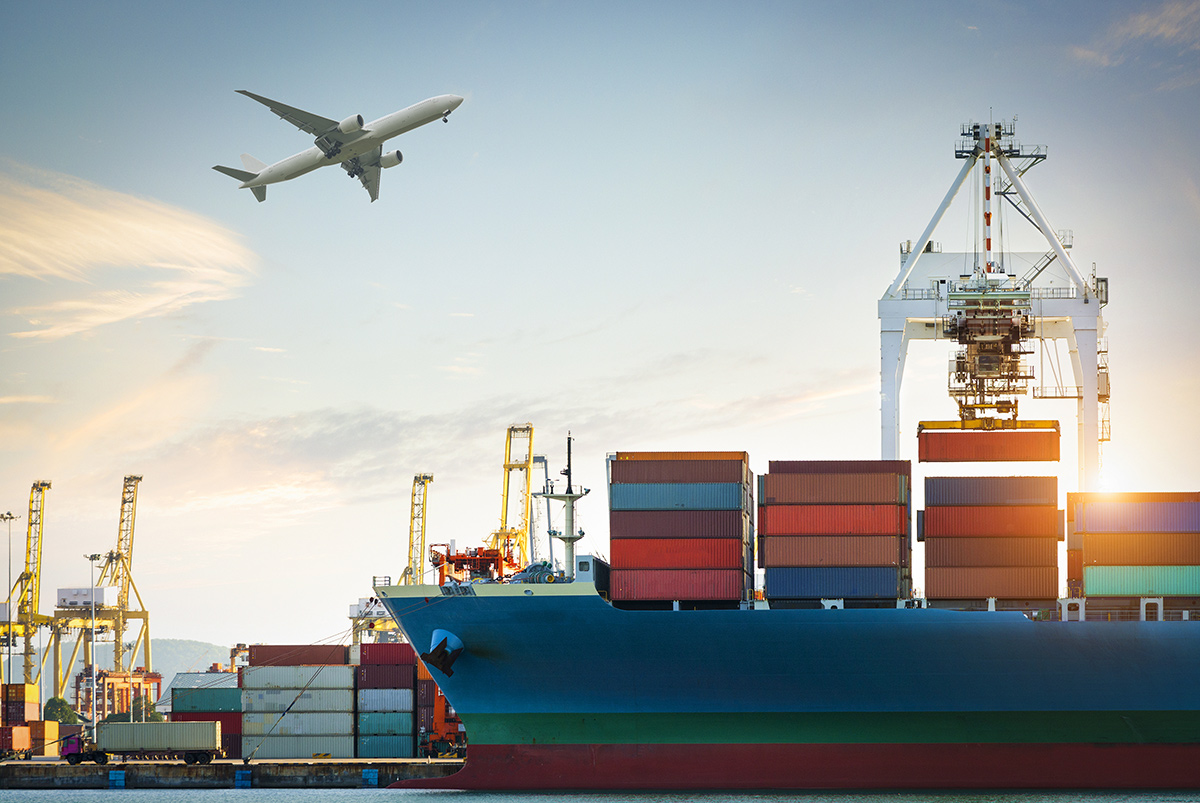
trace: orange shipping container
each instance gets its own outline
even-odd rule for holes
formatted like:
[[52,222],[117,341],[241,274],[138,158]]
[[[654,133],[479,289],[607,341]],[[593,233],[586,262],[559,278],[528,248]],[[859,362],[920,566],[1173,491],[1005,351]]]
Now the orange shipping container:
[[923,533],[926,538],[941,536],[983,536],[1058,537],[1061,511],[1052,506],[939,506],[926,508],[923,517]]
[[1200,533],[1089,533],[1083,535],[1082,562],[1090,566],[1141,566],[1200,565]]
[[758,532],[762,535],[906,535],[909,529],[909,508],[901,505],[771,505],[758,507]]
[[423,661],[419,659],[417,661],[416,680],[432,680],[433,678],[430,671]]
[[1026,599],[1049,600],[1058,598],[1058,572],[1056,567],[926,567],[925,596],[930,599],[950,599],[981,600],[991,597],[1002,599]]
[[697,452],[616,452],[616,460],[622,460],[735,460],[748,463],[748,452],[699,451]]
[[641,538],[637,539],[619,539],[610,541],[611,569],[742,569],[745,556],[745,544],[741,538],[712,538],[690,539],[668,538],[661,539]]
[[3,700],[6,702],[18,702],[22,703],[35,702],[39,702],[38,686],[35,684],[13,683],[3,685]]
[[926,462],[1058,461],[1060,457],[1060,438],[1058,430],[923,430],[918,433],[918,461]]
[[32,754],[39,756],[57,757],[59,753],[59,724],[56,720],[49,721],[33,721],[28,724],[30,728]]
[[783,504],[906,504],[908,500],[907,488],[908,480],[907,475],[887,474],[814,474],[771,474],[761,475],[760,504],[772,505]]
[[1200,492],[1072,492],[1067,494],[1067,522],[1073,522],[1075,517],[1076,505],[1083,504],[1120,502],[1125,503],[1170,502],[1200,502]]
[[14,750],[29,750],[32,746],[30,728],[26,726],[2,726],[0,730],[0,751]]
[[1067,552],[1067,577],[1068,583],[1075,583],[1082,584],[1083,576],[1083,550],[1074,549],[1076,550],[1069,549]]
[[930,567],[1023,567],[1056,567],[1058,559],[1058,540],[1051,537],[1030,538],[1020,537],[925,537],[925,566]]
[[761,538],[762,562],[763,568],[812,567],[888,567],[907,565],[901,554],[907,550],[907,539],[902,536],[888,535],[844,536],[810,535],[782,536],[772,535]]

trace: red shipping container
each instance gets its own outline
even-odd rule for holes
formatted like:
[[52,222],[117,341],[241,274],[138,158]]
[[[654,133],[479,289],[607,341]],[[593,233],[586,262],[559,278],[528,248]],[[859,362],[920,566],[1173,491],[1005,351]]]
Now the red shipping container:
[[1069,550],[1067,552],[1067,582],[1082,585],[1084,560],[1083,555],[1083,550]]
[[810,535],[786,536],[771,535],[761,538],[762,563],[764,568],[807,567],[886,567],[906,565],[901,554],[907,551],[907,539],[902,536],[844,536]]
[[3,702],[20,702],[24,703],[33,702],[38,702],[39,698],[39,690],[37,684],[13,683],[3,685]]
[[904,535],[909,531],[909,508],[899,505],[777,505],[759,507],[758,522],[758,532],[763,535]]
[[710,569],[743,568],[746,544],[739,538],[681,539],[673,538],[658,539],[657,538],[610,540],[611,565],[612,569]]
[[992,597],[999,599],[1011,599],[1050,600],[1058,598],[1058,572],[1056,567],[926,567],[925,594],[928,599],[947,599],[982,600]]
[[741,569],[649,570],[621,570],[613,569],[610,576],[610,592],[612,600],[645,601],[684,600],[741,600],[747,586],[749,575]]
[[413,689],[415,679],[415,665],[372,664],[356,667],[356,683],[358,689]]
[[171,722],[219,722],[222,735],[240,735],[242,731],[242,714],[238,712],[173,712],[170,718]]
[[30,728],[25,726],[2,726],[0,730],[0,750],[31,750],[32,744]]
[[417,659],[416,653],[412,645],[408,643],[361,643],[360,648],[360,664],[365,665],[380,665],[385,664],[414,666]]
[[747,513],[737,510],[719,510],[715,511],[610,511],[610,539],[635,538],[737,538],[748,539],[750,531],[750,518]]
[[952,537],[959,536],[990,537],[994,536],[1049,537],[1058,537],[1061,511],[1052,506],[939,506],[927,508],[923,516],[925,538],[944,536]]
[[616,461],[637,460],[661,461],[668,460],[680,460],[689,461],[693,460],[716,461],[740,461],[748,464],[748,453],[744,452],[718,451],[694,451],[692,452],[616,452]]
[[224,750],[226,759],[238,759],[242,758],[241,751],[241,737],[240,732],[236,734],[230,734],[225,732],[222,727],[222,749]]
[[748,483],[750,474],[748,465],[740,460],[619,460],[611,462],[611,482],[615,484],[636,483]]
[[908,478],[904,475],[875,473],[853,474],[770,474],[762,475],[760,505],[794,504],[906,504],[908,500]]
[[1060,433],[1056,430],[923,430],[918,433],[918,461],[926,462],[1058,461],[1060,457]]
[[1191,566],[1200,565],[1200,533],[1089,533],[1083,535],[1082,560],[1086,565],[1115,566],[1143,566],[1164,565]]
[[438,687],[435,681],[431,679],[429,680],[418,680],[416,686],[416,693],[415,698],[417,706],[430,706],[436,704],[437,691]]
[[348,664],[348,647],[344,645],[271,645],[255,644],[249,646],[249,666],[340,665]]
[[1058,543],[1056,538],[1046,537],[1029,538],[1023,537],[950,537],[926,536],[925,541],[925,566],[930,567],[1057,567]]
[[435,715],[435,709],[434,705],[416,706],[415,725],[418,733],[431,731],[434,725]]
[[16,726],[23,726],[26,722],[40,720],[40,705],[36,702],[26,702],[4,701],[3,720],[5,725]]
[[769,473],[774,474],[887,474],[911,476],[911,461],[859,460],[828,460],[784,461],[774,460],[769,462]]

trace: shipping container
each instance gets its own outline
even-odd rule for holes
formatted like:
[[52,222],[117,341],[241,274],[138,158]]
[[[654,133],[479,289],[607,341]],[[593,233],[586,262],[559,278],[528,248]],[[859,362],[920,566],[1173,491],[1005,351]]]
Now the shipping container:
[[416,695],[416,702],[417,706],[435,705],[436,701],[438,687],[435,681],[431,680],[423,680],[417,682]]
[[94,601],[95,607],[117,607],[119,603],[119,588],[115,586],[104,586],[100,587],[87,587],[57,588],[56,593],[56,608],[85,608],[90,609]]
[[262,690],[269,689],[354,689],[355,668],[348,665],[324,665],[290,666],[268,666],[244,667],[239,670],[241,688]]
[[113,753],[140,751],[219,751],[221,744],[220,724],[216,722],[109,722],[97,724],[96,742],[99,749]]
[[220,722],[222,737],[235,736],[240,736],[242,727],[242,711],[236,712],[172,712],[170,718],[171,722]]
[[923,517],[924,537],[953,536],[991,537],[1000,536],[1035,537],[1058,537],[1063,512],[1052,506],[1013,506],[946,506],[926,508]]
[[355,758],[355,737],[351,735],[297,736],[271,736],[243,735],[241,739],[241,759],[253,758],[257,760],[278,759],[306,759],[321,758],[344,759]]
[[410,712],[414,710],[415,697],[413,689],[360,689],[357,693],[357,711],[362,712],[378,712],[382,711],[405,712]]
[[414,731],[414,717],[412,712],[364,712],[357,715],[357,731],[359,735],[412,735]]
[[911,461],[863,460],[825,460],[791,461],[771,460],[769,464],[769,474],[891,474],[911,476]]
[[414,737],[410,734],[402,736],[358,735],[357,746],[357,758],[411,758],[415,756],[414,749]]
[[356,684],[358,689],[391,689],[412,688],[415,680],[415,667],[411,665],[397,665],[373,664],[356,667]]
[[758,522],[758,531],[762,536],[775,535],[907,535],[909,528],[909,510],[906,506],[894,505],[771,505],[759,507]]
[[1051,537],[971,537],[953,536],[949,537],[927,536],[925,540],[925,566],[930,567],[1057,567],[1058,541]]
[[768,567],[765,571],[765,596],[769,599],[835,599],[840,598],[863,599],[887,599],[906,596],[901,569],[893,567]]
[[739,483],[646,483],[617,485],[610,486],[610,509],[614,511],[625,510],[742,510],[747,507],[750,497],[749,490]]
[[1031,506],[1057,506],[1058,498],[1057,477],[1009,476],[1005,477],[926,477],[924,501],[926,507],[943,506],[997,506],[1008,505]]
[[19,725],[7,725],[0,727],[0,750],[28,750],[32,748],[31,732],[29,726]]
[[1060,433],[1056,430],[923,430],[918,433],[918,462],[993,462],[1058,461],[1060,457]]
[[434,705],[428,705],[426,706],[418,706],[416,709],[416,720],[417,734],[430,732],[433,728],[436,714]]
[[1200,533],[1089,533],[1081,536],[1083,549],[1082,558],[1087,565],[1114,566],[1157,565],[1200,565]]
[[904,505],[909,503],[908,476],[903,474],[868,473],[864,474],[769,474],[759,476],[758,489],[759,503],[767,505],[792,504],[881,504]]
[[669,460],[678,460],[691,461],[695,460],[708,461],[740,461],[748,464],[748,453],[744,452],[720,451],[697,451],[695,452],[616,452],[615,461],[638,460],[660,461]]
[[354,714],[350,712],[290,712],[285,714],[276,712],[253,712],[247,711],[242,714],[242,734],[254,736],[258,735],[289,736],[354,734]]
[[176,713],[185,712],[240,712],[242,704],[242,691],[236,687],[228,688],[171,688],[171,710]]
[[3,705],[3,721],[5,725],[23,725],[27,722],[41,720],[41,710],[38,702],[24,702],[6,701]]
[[1077,505],[1074,514],[1075,531],[1082,533],[1200,533],[1200,502],[1094,502]]
[[249,646],[249,665],[253,667],[268,666],[291,666],[328,664],[337,665],[348,665],[348,647],[344,645],[271,645],[255,644]]
[[359,664],[366,665],[385,665],[383,664],[413,666],[416,662],[416,651],[410,643],[392,642],[390,643],[362,643],[354,646],[359,652]]
[[54,757],[59,756],[59,723],[54,720],[45,721],[39,720],[29,722],[31,745],[31,751],[35,756]]
[[13,683],[3,685],[3,702],[36,703],[40,700],[38,684]]
[[419,659],[418,659],[416,667],[417,668],[416,677],[417,680],[422,680],[433,679],[430,671],[425,663]]
[[1073,522],[1076,506],[1082,504],[1100,504],[1164,502],[1175,503],[1200,502],[1200,492],[1072,492],[1067,494],[1067,514],[1069,522]]
[[771,535],[762,537],[761,551],[763,567],[820,567],[824,566],[843,567],[896,567],[904,564],[903,553],[908,552],[908,539],[903,536],[855,536],[851,535],[837,536],[815,535],[781,536]]
[[295,712],[346,712],[353,711],[355,706],[355,692],[351,689],[268,689],[264,690],[246,689],[240,690],[238,710],[257,712],[281,712],[288,710]]
[[191,688],[238,688],[238,674],[235,670],[230,672],[186,672],[176,673],[170,684],[170,689]]
[[750,475],[748,464],[740,460],[625,460],[613,461],[610,465],[610,481],[614,484],[663,483],[748,483]]
[[989,598],[1021,600],[1052,600],[1058,598],[1058,571],[1056,567],[927,567],[925,575],[925,596],[929,599],[983,600]]
[[675,570],[621,570],[613,569],[610,578],[610,599],[622,601],[689,600],[742,600],[750,576],[742,569]]
[[1164,596],[1200,596],[1200,566],[1089,566],[1084,566],[1084,589],[1087,597],[1115,596],[1119,597]]
[[720,511],[610,511],[610,539],[637,538],[734,538],[749,539],[751,530],[751,520],[748,512],[740,510],[724,510]]
[[225,758],[228,759],[236,760],[241,758],[241,745],[242,737],[240,733],[240,722],[239,724],[239,731],[235,733],[222,733],[222,747],[225,753]]
[[639,538],[614,540],[610,542],[610,564],[613,569],[715,569],[743,567],[745,542],[740,538],[676,539]]
[[1083,556],[1083,551],[1078,549],[1067,549],[1067,579],[1068,583],[1082,584],[1084,563]]

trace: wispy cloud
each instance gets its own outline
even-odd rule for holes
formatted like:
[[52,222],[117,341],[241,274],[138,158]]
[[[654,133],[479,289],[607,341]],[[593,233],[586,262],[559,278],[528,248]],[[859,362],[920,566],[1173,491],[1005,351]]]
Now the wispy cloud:
[[15,337],[55,339],[83,333],[111,323],[170,315],[195,304],[230,298],[248,281],[257,259],[232,232],[201,216],[158,201],[123,194],[68,176],[7,163],[0,166],[0,275],[82,284],[95,288],[90,294],[13,307],[10,311],[27,318],[35,328],[13,333]]
[[1114,67],[1140,59],[1154,71],[1169,73],[1168,77],[1161,79],[1158,88],[1161,92],[1184,88],[1200,83],[1200,65],[1196,56],[1200,53],[1200,0],[1170,0],[1151,10],[1141,11],[1113,24],[1105,33],[1090,45],[1071,47],[1071,53],[1078,60],[1101,67]]
[[259,347],[254,347],[254,350],[257,351],[269,353],[286,353],[286,349],[282,348],[274,347],[257,346]]
[[12,395],[10,396],[0,396],[0,404],[52,404],[56,401],[53,397],[41,395]]

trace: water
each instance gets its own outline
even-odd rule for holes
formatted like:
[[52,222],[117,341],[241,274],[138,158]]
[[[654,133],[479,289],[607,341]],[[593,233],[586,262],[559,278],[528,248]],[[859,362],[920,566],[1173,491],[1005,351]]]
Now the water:
[[959,792],[891,793],[887,792],[805,793],[768,792],[754,793],[695,792],[611,793],[559,793],[485,792],[438,790],[315,789],[303,790],[262,789],[252,790],[224,789],[198,790],[0,790],[0,803],[694,803],[1127,803],[1200,803],[1200,792],[1077,792],[1055,793],[1025,792]]

